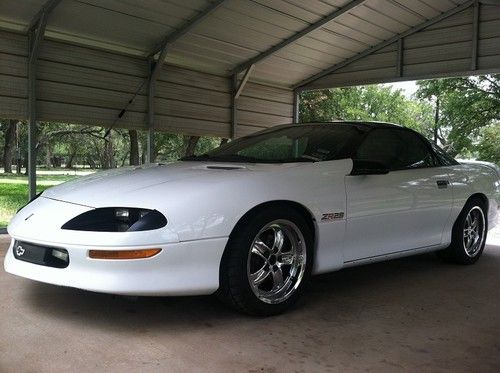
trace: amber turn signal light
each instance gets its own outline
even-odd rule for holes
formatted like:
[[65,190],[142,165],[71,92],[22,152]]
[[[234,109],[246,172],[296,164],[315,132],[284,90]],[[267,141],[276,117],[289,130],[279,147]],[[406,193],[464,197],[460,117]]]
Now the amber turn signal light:
[[156,248],[154,249],[150,249],[128,250],[89,250],[89,257],[93,259],[106,259],[110,260],[131,259],[138,259],[149,258],[154,256],[161,252],[161,249]]

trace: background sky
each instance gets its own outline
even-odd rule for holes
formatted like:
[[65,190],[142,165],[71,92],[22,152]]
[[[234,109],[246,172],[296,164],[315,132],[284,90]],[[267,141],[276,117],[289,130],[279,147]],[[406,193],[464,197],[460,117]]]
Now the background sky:
[[416,81],[406,81],[405,82],[401,82],[387,83],[382,85],[385,86],[391,86],[395,89],[401,89],[403,93],[407,98],[411,98],[411,96],[415,93],[418,88],[417,84],[416,86]]

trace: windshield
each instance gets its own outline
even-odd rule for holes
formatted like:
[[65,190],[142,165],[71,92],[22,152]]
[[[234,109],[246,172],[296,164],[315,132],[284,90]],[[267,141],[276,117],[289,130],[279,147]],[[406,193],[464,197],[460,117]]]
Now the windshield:
[[189,160],[231,162],[274,163],[311,162],[338,159],[344,156],[344,150],[360,132],[356,126],[329,124],[327,125],[299,125],[270,130],[235,140],[212,151],[201,155],[182,158],[182,160]]

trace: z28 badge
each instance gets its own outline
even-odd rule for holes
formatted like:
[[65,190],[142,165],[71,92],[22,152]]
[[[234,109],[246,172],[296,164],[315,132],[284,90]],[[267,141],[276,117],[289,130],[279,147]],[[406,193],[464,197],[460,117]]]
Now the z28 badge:
[[339,220],[344,218],[344,212],[336,212],[334,213],[326,213],[322,215],[321,221],[324,222],[328,221]]

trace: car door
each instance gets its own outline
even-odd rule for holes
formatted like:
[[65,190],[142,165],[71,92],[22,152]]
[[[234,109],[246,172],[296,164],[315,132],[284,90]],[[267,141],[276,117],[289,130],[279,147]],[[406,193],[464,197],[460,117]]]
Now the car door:
[[407,129],[387,128],[377,128],[369,132],[354,152],[353,159],[381,162],[391,171],[387,174],[346,176],[346,233],[343,255],[346,262],[414,249],[438,245],[442,242],[443,229],[449,217],[452,204],[452,193],[445,167],[440,167],[430,146],[417,134]]

